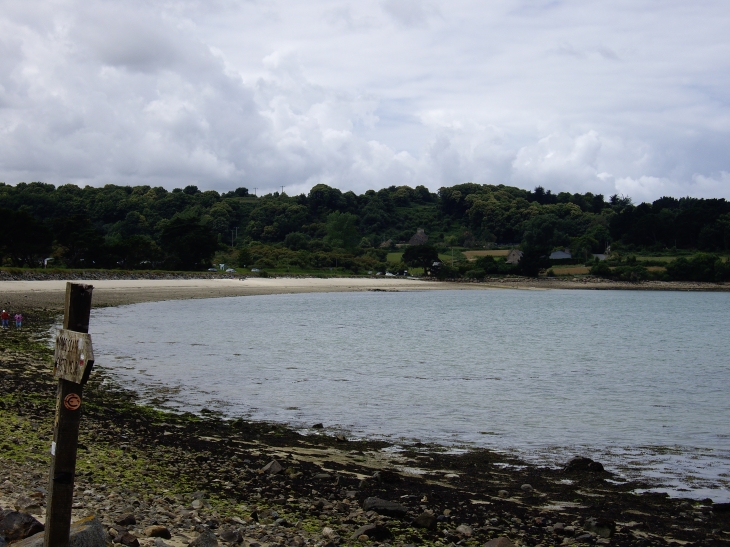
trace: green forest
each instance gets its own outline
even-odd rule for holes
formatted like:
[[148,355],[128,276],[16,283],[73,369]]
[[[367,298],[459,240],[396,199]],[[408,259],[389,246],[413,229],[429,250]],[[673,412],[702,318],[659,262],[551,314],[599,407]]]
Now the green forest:
[[[634,204],[628,196],[557,192],[538,187],[532,191],[501,185],[461,184],[431,192],[425,187],[394,186],[358,195],[324,185],[315,185],[307,195],[269,194],[255,197],[244,187],[223,194],[190,186],[169,191],[161,187],[109,185],[98,187],[34,183],[0,184],[0,258],[4,267],[201,271],[221,262],[242,271],[305,273],[372,274],[424,273],[444,278],[482,278],[494,275],[555,275],[561,266],[547,257],[556,249],[570,249],[573,265],[582,265],[590,274],[634,280],[653,278],[719,281],[728,279],[727,255],[730,248],[730,203],[725,200],[663,197],[651,203]],[[501,256],[466,257],[465,251],[514,248],[524,252],[518,265],[507,264]],[[406,245],[420,228],[428,238],[411,250]],[[606,261],[593,255],[604,255],[611,249]]]

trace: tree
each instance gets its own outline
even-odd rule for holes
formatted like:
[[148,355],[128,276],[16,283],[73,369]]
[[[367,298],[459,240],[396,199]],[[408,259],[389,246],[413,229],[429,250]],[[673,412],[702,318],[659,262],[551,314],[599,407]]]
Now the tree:
[[105,248],[103,236],[92,224],[88,216],[84,214],[79,214],[57,219],[54,223],[54,229],[56,242],[61,248],[61,255],[69,267],[98,267],[104,255]]
[[361,239],[357,229],[357,216],[350,213],[341,213],[337,211],[327,215],[326,229],[327,233],[326,240],[335,248],[353,249],[357,246]]
[[438,251],[432,245],[413,245],[406,248],[402,256],[402,260],[408,267],[419,267],[424,269],[424,273],[430,275],[434,263],[439,261]]
[[218,244],[217,238],[209,228],[200,224],[200,219],[195,216],[176,216],[163,227],[160,237],[160,243],[167,256],[166,260],[168,267],[175,269],[190,270],[203,270],[210,265]]
[[3,221],[0,225],[0,253],[9,256],[15,266],[20,267],[25,265],[36,268],[51,251],[52,235],[49,229],[25,211],[0,210],[0,217]]

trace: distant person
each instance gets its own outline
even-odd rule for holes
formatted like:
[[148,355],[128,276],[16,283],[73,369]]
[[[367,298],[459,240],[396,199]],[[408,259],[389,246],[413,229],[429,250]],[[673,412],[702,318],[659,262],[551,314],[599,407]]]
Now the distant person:
[[2,321],[2,328],[9,328],[9,321],[10,315],[6,310],[2,310],[2,315],[1,313],[0,317]]
[[23,317],[21,313],[16,313],[14,317],[15,323],[16,328],[21,328],[22,326]]

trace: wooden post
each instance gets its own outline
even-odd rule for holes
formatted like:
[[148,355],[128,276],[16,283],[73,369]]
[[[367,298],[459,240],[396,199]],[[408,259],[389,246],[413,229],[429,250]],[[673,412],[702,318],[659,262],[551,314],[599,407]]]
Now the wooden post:
[[[68,547],[73,499],[74,482],[83,385],[87,379],[91,366],[87,366],[80,384],[61,378],[58,381],[56,412],[48,492],[44,542],[45,547]],[[64,329],[81,333],[88,333],[93,286],[89,285],[74,284],[69,282],[66,287]],[[81,366],[85,366],[82,357]]]

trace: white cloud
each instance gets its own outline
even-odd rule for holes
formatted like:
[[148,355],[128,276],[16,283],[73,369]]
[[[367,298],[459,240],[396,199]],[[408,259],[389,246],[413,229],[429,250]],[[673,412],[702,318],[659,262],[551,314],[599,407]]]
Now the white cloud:
[[171,188],[190,184],[223,190],[243,185],[272,191],[284,185],[289,193],[304,191],[319,181],[356,192],[397,184],[439,186],[468,181],[513,184],[528,188],[539,184],[555,190],[631,194],[636,202],[665,194],[730,197],[730,38],[727,33],[730,14],[721,0],[667,4],[660,10],[649,0],[598,2],[503,0],[487,3],[465,0],[451,2],[318,0],[307,2],[251,2],[175,0],[164,3],[61,0],[40,7],[16,0],[7,0],[0,16],[0,180],[90,184],[161,184]]

